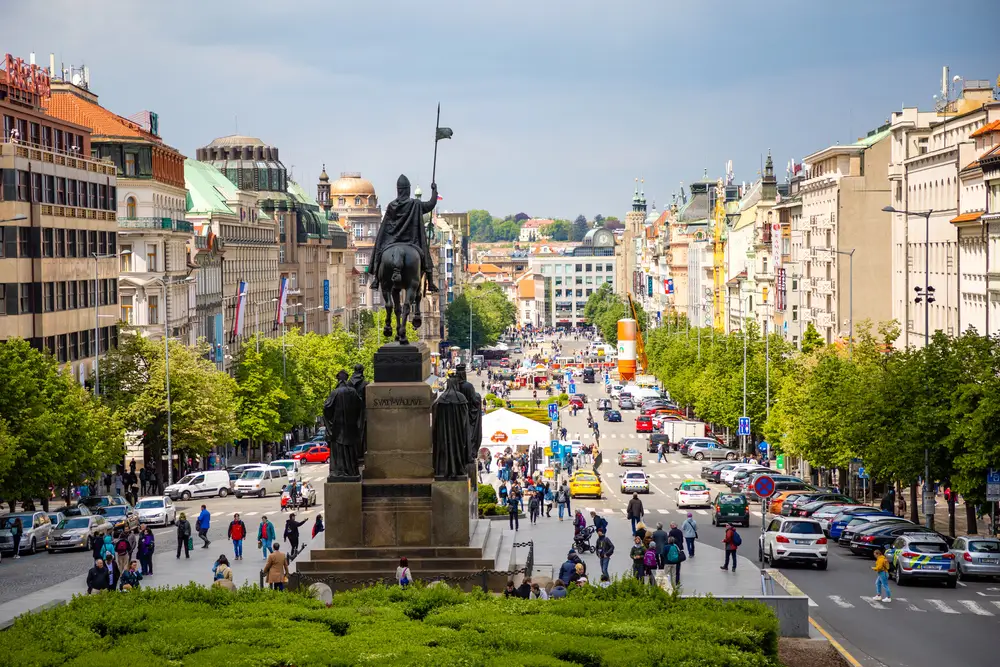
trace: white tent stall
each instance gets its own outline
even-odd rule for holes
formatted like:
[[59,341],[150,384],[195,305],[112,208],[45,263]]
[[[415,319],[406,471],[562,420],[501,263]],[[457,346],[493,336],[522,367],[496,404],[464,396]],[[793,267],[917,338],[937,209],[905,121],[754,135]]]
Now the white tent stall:
[[492,458],[507,451],[515,452],[524,447],[530,452],[534,447],[543,447],[549,444],[551,439],[550,427],[501,407],[483,416],[480,456],[486,451]]

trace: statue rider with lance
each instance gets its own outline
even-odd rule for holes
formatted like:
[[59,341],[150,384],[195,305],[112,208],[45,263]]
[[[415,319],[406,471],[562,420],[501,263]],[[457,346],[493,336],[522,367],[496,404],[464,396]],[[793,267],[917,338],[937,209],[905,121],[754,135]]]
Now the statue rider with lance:
[[370,289],[379,290],[378,273],[384,249],[391,244],[406,243],[417,247],[421,252],[422,257],[421,261],[428,291],[437,293],[438,289],[433,278],[433,264],[423,219],[423,215],[432,211],[437,201],[437,184],[432,182],[430,200],[426,202],[410,198],[410,183],[406,175],[401,175],[397,181],[397,198],[388,204],[378,232],[371,260],[367,270],[371,278]]

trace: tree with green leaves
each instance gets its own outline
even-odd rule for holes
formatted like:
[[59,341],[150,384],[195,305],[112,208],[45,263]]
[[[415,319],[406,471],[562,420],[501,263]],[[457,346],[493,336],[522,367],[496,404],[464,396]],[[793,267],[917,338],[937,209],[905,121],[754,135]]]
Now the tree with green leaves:
[[[605,341],[611,344],[617,344],[617,324],[619,320],[632,318],[632,314],[625,302],[614,292],[609,283],[604,283],[588,297],[584,310],[584,318],[590,324],[596,327]],[[639,328],[642,334],[646,333],[647,316],[640,304],[636,303],[635,305]]]
[[573,222],[570,235],[570,239],[575,242],[579,242],[583,240],[590,228],[590,227],[585,216],[581,214],[576,217]]
[[571,232],[571,226],[569,222],[565,220],[558,219],[542,228],[543,234],[550,237],[553,241],[565,241],[569,240]]
[[813,322],[809,322],[802,338],[801,345],[801,350],[803,354],[810,354],[826,345],[825,341],[815,328]]
[[468,349],[470,338],[470,307],[471,313],[472,342],[475,349],[494,345],[505,330],[517,322],[517,311],[513,303],[507,299],[501,287],[495,283],[487,282],[469,286],[447,306],[445,313],[449,339],[457,346]]

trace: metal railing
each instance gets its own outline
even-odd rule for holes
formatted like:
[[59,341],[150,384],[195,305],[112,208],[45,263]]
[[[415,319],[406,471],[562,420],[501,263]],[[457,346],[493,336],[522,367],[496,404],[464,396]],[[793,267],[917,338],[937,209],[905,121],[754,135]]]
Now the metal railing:
[[136,218],[118,218],[118,226],[122,228],[135,229],[151,229],[171,231],[193,232],[193,223],[183,220],[175,220],[165,217],[161,218],[155,217],[138,217]]

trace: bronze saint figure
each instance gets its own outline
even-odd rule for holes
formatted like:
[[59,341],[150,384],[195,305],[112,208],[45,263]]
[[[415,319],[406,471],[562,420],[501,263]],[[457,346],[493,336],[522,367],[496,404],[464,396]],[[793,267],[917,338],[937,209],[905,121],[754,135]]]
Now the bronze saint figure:
[[458,389],[458,377],[449,378],[445,389],[434,402],[432,409],[433,432],[432,433],[435,478],[457,480],[468,476],[469,416],[468,400]]
[[323,412],[330,455],[330,482],[360,480],[359,457],[362,446],[363,418],[363,403],[355,388],[347,383],[348,374],[342,369],[337,376],[338,384],[325,401]]

